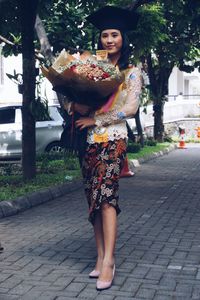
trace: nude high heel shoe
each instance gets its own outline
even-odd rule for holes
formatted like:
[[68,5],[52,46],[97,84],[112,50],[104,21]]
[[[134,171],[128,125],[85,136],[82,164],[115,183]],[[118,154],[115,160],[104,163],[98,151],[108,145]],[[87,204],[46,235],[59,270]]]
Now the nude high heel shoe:
[[107,289],[109,289],[112,285],[115,273],[115,264],[113,267],[113,273],[112,280],[110,281],[105,281],[97,280],[96,287],[97,290],[99,291]]
[[93,271],[89,273],[89,277],[92,278],[98,278],[100,274],[100,271],[98,271],[94,269]]

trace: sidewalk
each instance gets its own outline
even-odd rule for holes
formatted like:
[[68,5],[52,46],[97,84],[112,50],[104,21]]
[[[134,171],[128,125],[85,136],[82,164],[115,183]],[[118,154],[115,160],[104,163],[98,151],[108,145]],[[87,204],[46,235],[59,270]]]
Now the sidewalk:
[[92,228],[87,219],[87,206],[83,191],[81,189],[10,217],[0,219],[0,239],[5,249],[0,255],[0,300],[61,300],[80,299],[115,300],[145,300],[179,300],[200,299],[200,156],[200,145],[191,145],[186,149],[178,149],[166,155],[144,163],[138,168],[135,176],[127,179],[121,179],[120,204],[122,212],[119,216],[119,226],[116,256],[116,275],[112,289],[98,293],[95,288],[95,280],[89,279],[88,275],[95,263],[95,251]]

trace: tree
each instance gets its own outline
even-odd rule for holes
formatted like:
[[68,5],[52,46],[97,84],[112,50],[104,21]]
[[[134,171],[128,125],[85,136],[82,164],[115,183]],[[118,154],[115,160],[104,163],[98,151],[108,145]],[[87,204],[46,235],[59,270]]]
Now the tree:
[[[95,38],[96,33],[95,29],[89,26],[83,20],[90,12],[95,10],[102,6],[111,4],[132,9],[137,8],[141,16],[137,30],[130,34],[130,40],[134,48],[134,54],[133,61],[141,61],[147,63],[150,82],[151,99],[153,99],[155,120],[154,121],[154,135],[156,139],[162,140],[164,128],[163,123],[163,109],[165,101],[165,97],[168,93],[168,78],[174,66],[176,65],[183,70],[190,71],[199,66],[199,62],[195,61],[199,54],[199,8],[200,4],[198,0],[180,0],[174,1],[166,0],[162,1],[158,0],[137,0],[133,1],[127,0],[97,1],[71,0],[39,0],[38,11],[40,17],[37,18],[37,25],[42,20],[48,38],[41,48],[46,57],[52,58],[52,53],[48,50],[53,48],[53,55],[64,48],[68,49],[72,48],[93,49],[96,42]],[[12,38],[16,45],[14,53],[18,51],[20,42],[18,25],[17,21],[18,1],[3,1],[3,15],[0,21],[1,28],[3,28],[1,32],[6,33],[8,38],[8,32],[13,32]],[[7,13],[8,7],[8,2],[10,3],[9,13]],[[44,46],[49,42],[49,44],[45,51]],[[8,49],[5,48],[5,52],[9,53]],[[35,43],[39,49],[39,43]]]
[[[35,61],[34,38],[34,27],[38,4],[38,0],[32,0],[30,3],[26,0],[21,0],[19,1],[15,0],[13,1],[5,1],[1,3],[1,12],[3,13],[1,17],[1,34],[7,36],[11,36],[13,40],[4,47],[4,54],[6,55],[22,53],[23,61],[23,92],[22,115],[22,156],[23,178],[28,179],[34,178],[36,173],[35,158],[35,120],[31,110],[31,104],[35,99]],[[11,43],[13,47],[10,47]]]
[[150,5],[146,4],[140,9],[142,17],[140,23],[138,31],[133,35],[133,39],[135,42],[135,54],[148,64],[148,70],[150,82],[150,87],[151,97],[153,101],[154,115],[154,138],[162,142],[163,138],[164,129],[163,122],[163,110],[168,92],[168,80],[172,70],[175,65],[187,72],[193,71],[195,67],[199,67],[200,63],[199,61],[200,55],[199,51],[200,47],[199,37],[200,35],[200,24],[199,20],[200,8],[200,2],[196,0],[180,0],[174,1],[167,0],[163,1],[153,1],[156,3]]
[[36,16],[37,10],[38,0],[32,0],[30,3],[26,0],[21,0],[20,5],[21,26],[22,44],[23,70],[23,93],[22,116],[22,157],[23,175],[24,179],[30,179],[36,176],[35,157],[35,120],[33,115],[31,111],[31,103],[33,103],[35,99],[35,60],[34,37],[34,27]]

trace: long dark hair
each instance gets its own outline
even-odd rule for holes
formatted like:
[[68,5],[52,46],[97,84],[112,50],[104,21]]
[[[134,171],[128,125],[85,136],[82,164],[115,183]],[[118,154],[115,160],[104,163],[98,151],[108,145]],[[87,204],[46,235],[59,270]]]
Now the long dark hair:
[[[122,42],[121,55],[118,61],[118,66],[120,70],[126,69],[128,67],[129,63],[129,58],[131,53],[131,49],[128,37],[127,36],[124,32],[120,31],[121,33],[122,38]],[[100,50],[104,49],[103,48],[101,41],[101,33],[99,36],[98,45],[98,49]]]

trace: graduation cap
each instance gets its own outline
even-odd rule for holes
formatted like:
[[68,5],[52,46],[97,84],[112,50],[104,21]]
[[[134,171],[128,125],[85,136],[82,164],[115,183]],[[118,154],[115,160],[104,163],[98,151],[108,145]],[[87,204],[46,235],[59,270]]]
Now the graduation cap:
[[101,31],[102,31],[106,29],[117,29],[121,31],[127,31],[135,29],[136,26],[138,22],[139,16],[136,12],[133,12],[128,10],[113,6],[106,6],[102,8],[101,8],[88,16],[86,19]]

